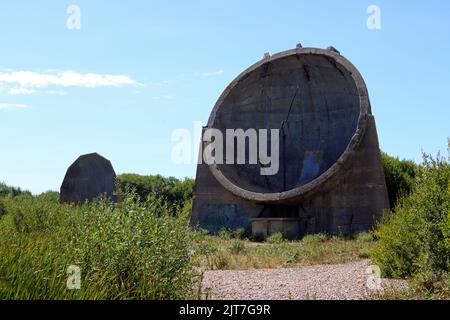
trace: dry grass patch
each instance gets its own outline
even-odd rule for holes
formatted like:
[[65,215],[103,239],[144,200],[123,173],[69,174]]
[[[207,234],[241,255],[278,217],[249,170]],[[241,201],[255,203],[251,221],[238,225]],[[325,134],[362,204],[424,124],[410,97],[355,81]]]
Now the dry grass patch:
[[271,268],[277,268],[301,266],[320,264],[338,264],[367,258],[370,250],[374,242],[371,233],[362,233],[352,238],[336,237],[329,237],[321,234],[309,235],[298,241],[290,241],[282,240],[260,243],[247,240],[236,239],[199,234],[196,239],[195,246],[199,264],[203,269],[214,270],[250,269]]

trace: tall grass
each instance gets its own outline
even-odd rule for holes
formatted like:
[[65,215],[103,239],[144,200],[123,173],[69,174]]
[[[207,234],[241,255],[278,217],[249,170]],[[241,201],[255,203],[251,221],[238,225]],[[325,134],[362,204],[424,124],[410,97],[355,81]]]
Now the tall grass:
[[[54,194],[45,194],[37,197],[29,195],[2,198],[5,213],[0,222],[0,299],[175,299],[191,297],[196,279],[190,250],[192,235],[188,223],[188,209],[174,216],[167,204],[163,203],[154,196],[150,196],[147,200],[141,201],[133,194],[127,194],[121,203],[115,205],[106,199],[102,199],[79,206],[60,204]],[[78,265],[81,270],[81,290],[68,290],[66,286],[67,278],[67,268],[71,265]]]

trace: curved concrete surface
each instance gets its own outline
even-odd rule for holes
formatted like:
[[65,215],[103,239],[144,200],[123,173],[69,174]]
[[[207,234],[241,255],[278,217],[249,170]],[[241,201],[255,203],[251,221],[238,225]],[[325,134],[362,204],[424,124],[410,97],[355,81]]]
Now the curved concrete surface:
[[[216,233],[223,227],[233,229],[244,227],[250,232],[266,234],[279,231],[292,234],[293,238],[312,233],[347,234],[371,229],[389,205],[375,122],[371,109],[366,86],[358,70],[335,49],[297,48],[263,58],[243,72],[227,86],[215,105],[203,133],[209,128],[220,129],[280,129],[284,120],[283,128],[285,139],[280,136],[280,168],[274,176],[264,176],[260,174],[261,165],[237,164],[225,165],[200,163],[197,168],[191,223]],[[203,148],[209,143],[205,142]]]
[[314,48],[301,48],[286,51],[260,61],[243,72],[228,86],[215,105],[208,122],[208,127],[219,129],[225,133],[225,129],[280,129],[284,120],[284,138],[280,136],[280,166],[277,174],[268,176],[260,175],[260,164],[210,165],[210,170],[223,187],[235,194],[246,199],[263,202],[288,202],[312,191],[339,171],[341,164],[350,160],[352,154],[358,147],[366,127],[366,117],[371,112],[365,84],[357,69],[346,59],[334,51]]

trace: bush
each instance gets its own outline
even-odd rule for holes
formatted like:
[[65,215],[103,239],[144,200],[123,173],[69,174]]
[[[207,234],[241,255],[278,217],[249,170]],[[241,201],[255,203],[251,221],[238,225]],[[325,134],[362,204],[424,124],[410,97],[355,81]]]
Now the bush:
[[375,239],[374,234],[371,232],[361,232],[357,234],[355,238],[356,238],[357,241],[362,242],[373,242]]
[[245,228],[241,228],[233,229],[235,230],[228,228],[224,227],[220,229],[218,233],[218,236],[223,239],[238,239],[242,240],[244,239],[246,235],[246,231]]
[[398,158],[392,157],[387,154],[383,152],[382,155],[382,160],[386,182],[390,204],[391,208],[395,207],[398,199],[402,194],[407,194],[411,192],[414,184],[414,179],[416,175],[418,170],[418,166],[412,161],[405,160],[401,160]]
[[32,194],[28,191],[23,191],[19,188],[11,187],[3,183],[0,183],[0,197],[10,196],[13,197],[23,194],[27,194],[31,195]]
[[224,270],[229,268],[231,262],[230,260],[230,256],[224,252],[220,251],[212,256],[211,259],[209,266],[211,269]]
[[309,234],[305,236],[302,238],[302,242],[305,244],[311,244],[323,242],[327,239],[327,236],[325,234],[321,233],[316,233],[318,234]]
[[2,200],[0,198],[0,220],[2,216],[6,214],[6,207]]
[[233,238],[238,239],[242,239],[240,240],[244,239],[247,233],[245,228],[238,228],[233,231]]
[[[402,197],[391,214],[385,215],[374,235],[379,239],[371,254],[373,261],[379,265],[386,276],[401,277],[416,277],[420,274],[429,276],[421,278],[436,278],[445,279],[448,275],[450,267],[450,142],[447,160],[439,155],[435,158],[425,154],[422,167],[418,171],[411,193]],[[429,277],[430,273],[435,277]]]
[[233,241],[230,247],[230,252],[233,254],[239,254],[245,251],[246,248],[244,242],[240,240],[233,240]]
[[191,201],[193,194],[194,180],[192,179],[186,178],[182,180],[172,177],[164,177],[160,175],[155,175],[145,176],[134,174],[122,174],[116,177],[117,188],[117,192],[119,195],[125,193],[129,190],[134,190],[140,197],[140,198],[145,200],[149,195],[153,195],[163,199],[173,206],[180,206],[186,201]]
[[276,233],[271,234],[266,238],[266,242],[274,244],[282,243],[286,241],[287,239],[285,234],[280,232],[276,232]]
[[233,234],[232,230],[224,227],[220,229],[218,233],[218,236],[223,239],[231,239]]
[[265,238],[264,234],[260,233],[255,233],[257,234],[253,234],[250,238],[251,241],[258,242],[262,242],[266,239]]

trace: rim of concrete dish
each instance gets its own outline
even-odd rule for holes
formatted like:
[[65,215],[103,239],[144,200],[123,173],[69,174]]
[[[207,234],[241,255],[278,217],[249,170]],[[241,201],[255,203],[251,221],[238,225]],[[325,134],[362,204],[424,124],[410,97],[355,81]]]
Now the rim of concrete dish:
[[271,56],[266,55],[263,59],[252,65],[235,78],[225,89],[217,101],[213,109],[209,118],[207,128],[212,128],[216,117],[217,112],[229,94],[244,77],[265,64],[291,56],[302,55],[317,55],[324,56],[333,60],[336,64],[336,68],[340,67],[346,69],[352,77],[357,88],[360,102],[360,112],[356,129],[345,150],[334,164],[319,176],[313,180],[303,185],[281,192],[265,193],[250,191],[242,188],[232,182],[221,172],[216,163],[208,165],[210,170],[214,176],[223,187],[235,195],[245,199],[257,202],[266,203],[288,202],[290,200],[303,197],[316,189],[338,173],[342,168],[345,163],[349,163],[356,150],[359,148],[367,127],[368,117],[371,113],[371,109],[366,86],[364,81],[360,73],[352,63],[333,49],[305,48],[297,48],[278,53]]

